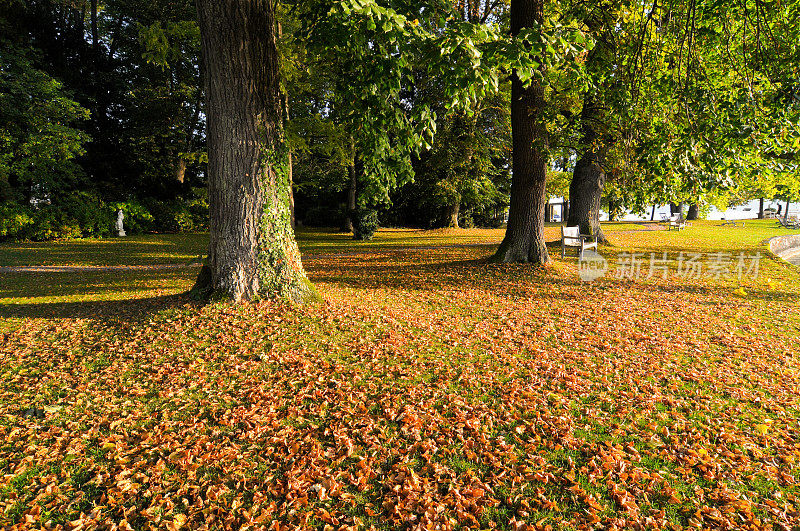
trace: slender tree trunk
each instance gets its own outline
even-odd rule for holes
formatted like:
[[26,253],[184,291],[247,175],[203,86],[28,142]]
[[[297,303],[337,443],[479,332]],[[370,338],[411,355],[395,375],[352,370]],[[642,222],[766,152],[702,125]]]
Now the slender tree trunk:
[[80,17],[77,23],[76,31],[80,34],[81,38],[85,40],[85,29],[86,7],[85,1],[81,6]]
[[90,15],[91,21],[91,26],[92,46],[95,53],[95,60],[97,59],[99,43],[98,18],[98,0],[91,0],[91,11]]
[[618,206],[614,200],[610,199],[609,200],[609,222],[615,222],[617,219],[618,210]]
[[454,202],[448,206],[447,213],[447,227],[454,228],[460,228],[459,224],[460,202],[461,199],[460,196],[454,200]]
[[217,293],[235,301],[274,296],[297,302],[315,299],[317,295],[305,275],[291,227],[288,177],[282,135],[274,9],[272,0],[196,0],[200,25],[206,100],[210,221],[210,246],[208,260],[198,278],[195,289],[200,294]]
[[697,204],[695,203],[694,203],[689,205],[688,211],[686,216],[686,220],[690,221],[697,220],[699,217],[699,209]]
[[[514,71],[512,78],[511,111],[513,153],[512,158],[513,169],[509,219],[505,237],[494,257],[499,262],[531,262],[537,264],[549,263],[549,257],[544,238],[544,211],[547,200],[545,190],[547,161],[543,151],[547,146],[548,138],[543,120],[544,102],[544,89],[540,81],[534,79],[527,89]],[[517,35],[522,29],[543,23],[544,15],[544,0],[511,0],[511,35]]]
[[349,181],[348,186],[347,207],[347,213],[342,228],[342,232],[354,232],[352,215],[356,208],[357,192],[357,174],[355,160],[348,167],[348,175]]
[[107,60],[110,63],[114,58],[118,44],[120,39],[119,36],[124,20],[123,15],[120,15],[117,19],[114,31],[111,36],[108,53]]
[[651,216],[651,221],[654,221],[656,212],[657,205],[654,204],[652,209]]
[[[195,110],[188,125],[186,137],[183,144],[184,152],[188,154],[193,151],[195,130],[196,130],[200,115],[201,107],[201,102],[198,100],[195,105]],[[182,184],[185,180],[185,174],[187,166],[187,162],[185,158],[179,155],[176,164],[176,168],[175,175],[178,182]]]
[[759,201],[759,210],[758,214],[757,219],[764,219],[765,215],[764,208],[765,201],[762,197]]

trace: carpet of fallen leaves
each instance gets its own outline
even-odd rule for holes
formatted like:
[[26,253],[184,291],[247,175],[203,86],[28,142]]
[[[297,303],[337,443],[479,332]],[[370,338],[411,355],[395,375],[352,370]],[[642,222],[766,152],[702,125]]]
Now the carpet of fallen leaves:
[[0,527],[15,529],[535,529],[675,529],[687,527],[729,529],[797,529],[800,524],[800,425],[799,274],[773,260],[763,266],[772,279],[748,284],[746,298],[732,296],[731,285],[709,281],[605,279],[581,284],[574,263],[558,261],[548,269],[485,264],[489,247],[426,248],[309,256],[305,264],[326,302],[299,308],[269,301],[252,306],[194,305],[182,296],[156,297],[131,303],[92,302],[91,311],[66,308],[61,315],[25,318],[22,325],[0,336]]

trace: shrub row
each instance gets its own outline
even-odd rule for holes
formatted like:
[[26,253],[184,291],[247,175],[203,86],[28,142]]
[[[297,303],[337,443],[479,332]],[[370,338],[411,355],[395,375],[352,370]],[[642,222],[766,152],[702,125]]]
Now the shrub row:
[[164,201],[153,199],[112,203],[106,203],[89,193],[76,193],[45,205],[36,206],[25,206],[13,203],[0,204],[0,240],[27,240],[40,241],[54,239],[109,236],[115,234],[116,213],[119,208],[124,212],[124,227],[127,234],[137,234],[147,232],[185,232],[207,230],[208,218],[208,206],[203,198],[186,201]]

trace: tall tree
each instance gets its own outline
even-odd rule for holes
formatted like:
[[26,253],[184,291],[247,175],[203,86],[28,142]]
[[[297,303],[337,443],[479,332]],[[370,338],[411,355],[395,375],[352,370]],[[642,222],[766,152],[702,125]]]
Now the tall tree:
[[196,289],[205,294],[213,292],[237,301],[275,296],[297,302],[315,299],[317,294],[305,275],[291,225],[288,170],[288,153],[283,143],[274,4],[271,0],[197,0],[204,68],[206,96],[210,222],[210,243],[208,260],[197,280]]
[[[544,212],[547,201],[545,192],[547,161],[546,151],[548,143],[547,130],[543,119],[545,103],[543,82],[544,70],[542,65],[541,76],[533,76],[527,87],[515,69],[512,75],[511,113],[513,151],[512,156],[513,169],[509,218],[505,237],[495,256],[495,260],[506,262],[531,262],[537,264],[545,264],[550,260],[544,238]],[[544,21],[544,0],[512,0],[510,12],[511,34],[516,37],[524,28],[541,27]]]
[[583,104],[579,118],[580,130],[580,142],[569,193],[571,205],[567,222],[567,226],[579,226],[582,234],[592,234],[602,241],[606,241],[600,225],[599,216],[604,186],[606,179],[606,166],[609,140],[608,136],[607,107],[604,96],[613,91],[614,77],[613,49],[615,36],[613,31],[608,31],[608,26],[614,26],[614,20],[608,21],[611,9],[608,5],[599,3],[592,6],[586,14],[581,17],[595,40],[595,46],[587,55],[586,68],[591,80],[583,97]]

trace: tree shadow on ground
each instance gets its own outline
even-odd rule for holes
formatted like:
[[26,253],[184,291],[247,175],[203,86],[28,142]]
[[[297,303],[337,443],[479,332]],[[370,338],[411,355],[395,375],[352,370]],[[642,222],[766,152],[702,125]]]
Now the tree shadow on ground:
[[526,264],[501,264],[490,262],[490,255],[477,258],[458,258],[451,255],[436,256],[435,252],[422,254],[417,250],[411,251],[383,252],[370,256],[315,260],[306,264],[306,269],[312,282],[327,283],[359,289],[391,289],[401,291],[489,290],[512,296],[528,293],[529,288],[543,288],[546,292],[559,291],[561,286],[570,286],[572,282],[547,268],[541,268]]
[[201,303],[194,300],[185,294],[159,296],[133,299],[77,302],[25,303],[0,305],[0,318],[81,319],[99,321],[111,324],[120,323],[129,323],[145,321],[153,315],[166,310],[187,307],[200,307]]
[[181,263],[204,252],[207,248],[207,234],[181,234],[162,235],[155,237],[146,235],[130,236],[125,238],[87,239],[61,241],[5,243],[0,247],[3,254],[0,266],[63,265],[125,266]]
[[[747,287],[745,296],[739,299],[731,292],[738,286],[689,281],[678,278],[652,281],[615,278],[613,271],[597,282],[582,282],[576,269],[574,277],[560,269],[535,267],[529,264],[497,264],[490,261],[491,255],[475,258],[455,259],[452,253],[421,252],[416,250],[368,252],[361,257],[347,256],[324,258],[307,262],[306,267],[312,282],[327,283],[359,289],[393,289],[402,291],[475,290],[490,290],[496,293],[517,296],[523,293],[529,296],[579,298],[610,289],[661,293],[670,299],[685,296],[717,298],[723,296],[733,301],[758,300],[779,303],[800,303],[800,294],[757,287]],[[560,245],[550,242],[548,248],[554,258],[560,255]],[[567,256],[565,263],[573,265],[577,263],[577,258]],[[702,299],[697,299],[698,304],[707,304]],[[709,299],[708,304],[717,304]]]

